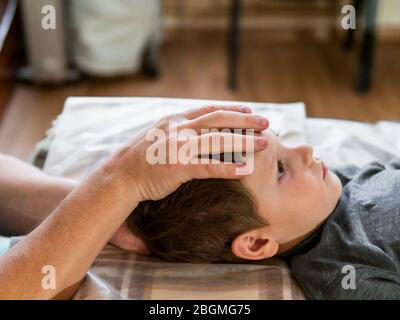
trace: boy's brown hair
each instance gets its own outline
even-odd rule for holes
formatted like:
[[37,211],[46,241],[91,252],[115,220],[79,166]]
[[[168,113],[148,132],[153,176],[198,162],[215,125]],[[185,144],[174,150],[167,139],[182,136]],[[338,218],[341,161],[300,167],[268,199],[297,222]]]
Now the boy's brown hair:
[[266,223],[257,212],[256,202],[241,181],[237,180],[211,179],[193,180],[184,184],[173,193],[161,200],[155,201],[147,201],[140,203],[127,220],[128,225],[135,234],[142,238],[150,253],[160,258],[171,261],[206,263],[221,261],[242,261],[232,253],[231,244],[234,238],[243,232],[265,226]]

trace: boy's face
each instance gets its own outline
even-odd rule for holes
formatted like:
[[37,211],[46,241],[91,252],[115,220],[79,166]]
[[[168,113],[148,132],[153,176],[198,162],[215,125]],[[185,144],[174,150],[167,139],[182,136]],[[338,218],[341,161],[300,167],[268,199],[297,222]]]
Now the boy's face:
[[342,188],[339,178],[332,172],[328,170],[324,178],[323,173],[323,168],[321,160],[312,156],[313,152],[312,147],[306,145],[293,148],[284,147],[270,129],[262,134],[268,138],[269,145],[265,150],[255,154],[255,160],[254,172],[249,176],[242,178],[243,182],[256,198],[259,212],[268,224],[263,232],[281,246],[306,236],[318,227],[330,214],[337,204]]

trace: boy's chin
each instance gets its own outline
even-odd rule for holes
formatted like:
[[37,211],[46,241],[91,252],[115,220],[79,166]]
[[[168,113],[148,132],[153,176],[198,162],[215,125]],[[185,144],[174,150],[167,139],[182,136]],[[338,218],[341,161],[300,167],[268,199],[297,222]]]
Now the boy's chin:
[[341,181],[337,175],[335,173],[331,172],[331,176],[333,188],[334,188],[336,192],[335,191],[336,197],[336,202],[338,201],[342,192],[343,188]]
[[340,198],[343,188],[341,181],[337,175],[333,173],[332,174],[330,184],[328,192],[329,192],[329,198],[330,207],[325,218],[324,217],[323,222],[333,213],[337,206],[339,202]]

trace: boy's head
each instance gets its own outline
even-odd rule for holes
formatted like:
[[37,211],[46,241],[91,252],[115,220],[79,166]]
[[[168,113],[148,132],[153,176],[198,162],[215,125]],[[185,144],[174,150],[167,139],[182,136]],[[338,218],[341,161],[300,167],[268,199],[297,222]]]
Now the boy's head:
[[308,236],[327,218],[337,204],[341,191],[341,184],[339,178],[329,170],[324,178],[321,160],[312,157],[313,150],[309,145],[292,148],[284,147],[269,129],[262,134],[268,138],[269,148],[255,154],[255,164],[253,173],[238,180],[225,180],[215,179],[191,181],[183,185],[175,192],[162,200],[142,202],[128,219],[128,224],[134,233],[141,237],[150,252],[159,257],[173,261],[202,262],[226,261],[251,260],[258,260],[271,257],[290,248]]

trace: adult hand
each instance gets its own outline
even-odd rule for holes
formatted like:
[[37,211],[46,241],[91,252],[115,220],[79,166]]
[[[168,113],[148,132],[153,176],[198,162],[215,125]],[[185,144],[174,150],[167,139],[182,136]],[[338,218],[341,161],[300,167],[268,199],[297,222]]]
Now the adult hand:
[[[249,144],[253,147],[255,152],[265,149],[267,145],[267,141],[264,137],[231,133],[217,132],[202,134],[205,129],[225,128],[250,129],[257,131],[265,130],[269,124],[266,118],[250,114],[251,110],[245,107],[227,106],[209,106],[162,118],[152,129],[161,130],[165,133],[164,137],[159,139],[155,142],[147,141],[145,132],[136,138],[117,153],[112,160],[127,183],[131,185],[139,196],[138,201],[153,200],[159,200],[170,194],[182,184],[192,179],[220,178],[229,179],[238,179],[240,175],[237,171],[240,164],[234,163],[220,163],[216,164],[209,161],[205,164],[199,163],[182,163],[175,153],[168,152],[170,145],[176,145],[178,151],[182,145],[187,144],[189,140],[180,141],[177,137],[182,130],[189,129],[196,132],[197,136],[191,136],[190,142],[202,147],[207,144],[209,150],[214,150],[217,145],[221,153],[228,152],[243,152]],[[147,152],[151,144],[153,149],[166,150],[165,157],[165,163],[150,164],[147,156]],[[198,158],[203,153],[200,149],[191,158]],[[178,133],[170,135],[172,130]]]

